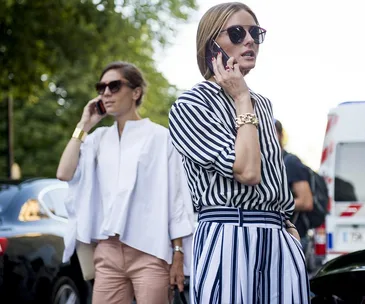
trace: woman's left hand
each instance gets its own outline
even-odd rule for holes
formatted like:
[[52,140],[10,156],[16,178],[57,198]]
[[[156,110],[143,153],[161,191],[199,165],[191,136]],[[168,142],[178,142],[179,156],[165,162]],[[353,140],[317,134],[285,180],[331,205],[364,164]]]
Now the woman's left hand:
[[184,258],[182,253],[178,252],[175,252],[173,257],[173,261],[170,270],[170,281],[171,289],[174,289],[174,286],[177,285],[180,292],[184,292],[184,281],[183,262]]
[[[300,241],[300,237],[298,232],[296,228],[287,228],[287,230],[286,228],[287,232],[294,236],[298,241]],[[294,225],[288,220],[286,222],[287,227],[288,226]]]

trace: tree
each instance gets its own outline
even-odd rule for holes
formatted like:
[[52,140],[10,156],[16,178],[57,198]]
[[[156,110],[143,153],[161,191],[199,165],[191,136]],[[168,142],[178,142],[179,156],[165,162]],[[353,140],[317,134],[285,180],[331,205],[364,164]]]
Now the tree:
[[[111,61],[120,60],[133,62],[142,69],[149,84],[147,94],[140,113],[144,116],[148,115],[153,120],[166,126],[168,109],[176,97],[177,88],[171,85],[156,68],[153,59],[154,47],[163,47],[167,45],[177,23],[185,21],[196,6],[195,0],[161,0],[105,1],[71,0],[46,1],[42,0],[0,0],[2,9],[0,15],[0,100],[3,100],[2,108],[7,97],[12,96],[14,100],[14,128],[15,160],[20,164],[24,176],[54,176],[59,157],[77,121],[86,102],[95,96],[94,85],[103,66]],[[0,164],[6,163],[3,150],[0,157]],[[5,146],[1,137],[0,150]],[[1,132],[5,127],[0,123]],[[111,122],[102,120],[104,124]]]

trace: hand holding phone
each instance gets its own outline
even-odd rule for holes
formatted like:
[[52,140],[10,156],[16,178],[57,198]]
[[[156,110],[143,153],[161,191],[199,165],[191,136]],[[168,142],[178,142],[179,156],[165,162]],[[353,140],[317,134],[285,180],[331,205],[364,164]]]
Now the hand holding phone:
[[102,119],[105,117],[106,111],[104,106],[99,95],[99,97],[92,99],[88,102],[84,108],[81,119],[80,118],[79,124],[83,126],[84,131],[88,132],[91,129]]
[[106,114],[106,110],[103,103],[101,99],[99,100],[95,103],[95,106],[98,114],[101,116],[104,116],[102,115]]
[[212,57],[214,57],[216,58],[219,52],[222,54],[222,62],[224,67],[228,66],[227,65],[227,62],[230,57],[228,55],[219,45],[215,40],[211,40],[211,42],[207,44],[206,51],[206,62],[209,68],[214,75],[214,71],[212,63]]
[[[230,73],[229,79],[226,78],[224,82],[221,81],[222,75],[216,75],[214,76],[216,81],[234,100],[239,99],[240,95],[243,93],[249,96],[249,90],[247,85],[239,69],[237,69]],[[216,58],[219,52],[222,54],[221,59],[222,57],[222,62],[224,69],[226,69],[227,63],[230,57],[228,55],[219,45],[216,41],[212,40],[210,44],[207,45],[206,54],[206,63],[214,75],[215,73],[214,72],[212,60],[213,55]],[[237,62],[234,59],[233,64]],[[215,77],[220,76],[217,78]]]

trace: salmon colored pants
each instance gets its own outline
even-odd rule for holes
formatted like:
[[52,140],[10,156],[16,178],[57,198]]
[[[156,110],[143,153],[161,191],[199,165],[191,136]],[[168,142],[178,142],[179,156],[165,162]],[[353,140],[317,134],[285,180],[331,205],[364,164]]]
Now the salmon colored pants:
[[156,257],[121,243],[117,237],[110,237],[109,239],[100,241],[96,247],[94,255],[95,273],[95,277],[93,291],[93,304],[131,304],[134,296],[138,304],[169,304],[169,273],[170,265],[165,261]]

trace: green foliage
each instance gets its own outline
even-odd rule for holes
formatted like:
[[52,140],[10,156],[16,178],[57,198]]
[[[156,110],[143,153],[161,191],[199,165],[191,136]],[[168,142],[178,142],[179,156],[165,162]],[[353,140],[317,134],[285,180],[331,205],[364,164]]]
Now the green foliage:
[[[94,84],[98,79],[102,68],[109,62],[119,60],[132,62],[142,69],[149,85],[140,113],[156,122],[167,126],[167,116],[169,108],[176,97],[177,88],[171,85],[156,68],[153,59],[154,47],[163,48],[174,34],[177,23],[185,21],[196,6],[195,0],[117,0],[113,1],[67,0],[0,0],[0,135],[0,176],[6,175],[6,157],[5,152],[6,108],[5,101],[8,96],[12,96],[14,100],[14,145],[15,161],[20,165],[23,176],[54,176],[60,156],[76,124],[79,120],[84,106],[88,100],[95,97]],[[111,120],[103,120],[103,124],[110,124]]]

